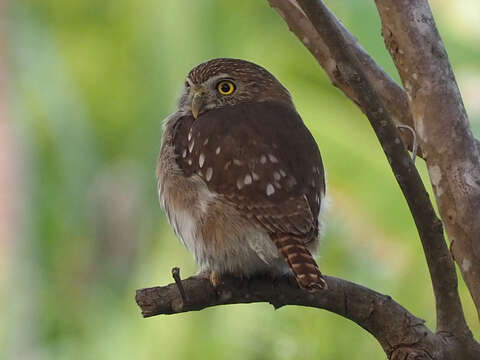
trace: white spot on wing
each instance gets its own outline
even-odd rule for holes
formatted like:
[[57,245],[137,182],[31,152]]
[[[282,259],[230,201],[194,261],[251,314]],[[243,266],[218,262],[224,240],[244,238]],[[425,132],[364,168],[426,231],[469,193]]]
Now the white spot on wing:
[[211,180],[213,174],[213,170],[212,167],[208,167],[206,171],[206,180],[209,181]]
[[242,166],[243,164],[243,162],[237,159],[233,159],[233,161],[234,165],[238,166]]
[[193,141],[189,143],[189,147],[188,148],[190,153],[192,152],[194,145],[195,141],[194,143],[194,139]]
[[199,157],[199,164],[200,168],[202,168],[204,164],[205,160],[205,156],[202,152]]
[[221,148],[219,147],[217,147],[215,152],[217,155],[220,154],[221,150]]
[[203,144],[204,146],[208,144],[209,140],[208,136],[204,141]]
[[273,174],[273,176],[276,181],[280,180],[281,176],[279,172],[275,171]]
[[249,174],[247,174],[244,179],[244,184],[246,185],[250,185],[252,182],[252,176]]
[[275,190],[272,184],[269,183],[266,188],[266,195],[268,196],[272,196],[270,195],[274,194]]
[[254,172],[252,172],[252,177],[254,181],[258,181],[260,178],[258,174]]
[[182,157],[185,158],[186,158],[187,153],[187,149],[184,149],[182,153]]
[[260,162],[263,164],[265,164],[267,160],[266,156],[264,155],[263,154],[260,158]]
[[242,179],[237,179],[236,184],[237,187],[240,191],[243,188],[244,184]]
[[278,163],[278,159],[272,154],[268,154],[268,159],[269,157],[270,162],[274,163]]

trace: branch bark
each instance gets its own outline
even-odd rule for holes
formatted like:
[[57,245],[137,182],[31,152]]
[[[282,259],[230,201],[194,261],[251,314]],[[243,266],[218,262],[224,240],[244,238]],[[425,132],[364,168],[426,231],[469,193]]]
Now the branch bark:
[[[321,39],[336,67],[342,75],[342,79],[354,98],[362,104],[363,110],[375,131],[410,208],[421,239],[431,276],[437,307],[437,325],[439,330],[468,332],[457,288],[457,280],[454,265],[444,239],[442,226],[436,215],[416,168],[410,160],[402,145],[392,121],[392,117],[381,99],[381,95],[369,80],[362,67],[364,56],[348,39],[345,35],[345,30],[321,1],[300,1],[295,2],[297,10],[303,14],[313,27],[317,35]],[[290,5],[294,1],[285,1]]]
[[[417,354],[410,359],[434,359],[441,360],[476,359],[480,354],[480,350],[474,342],[464,343],[443,333],[434,334],[424,325],[424,321],[416,317],[389,297],[359,285],[337,278],[326,276],[329,290],[312,294],[298,288],[293,278],[272,279],[263,277],[241,280],[225,276],[222,285],[215,289],[207,279],[200,277],[191,277],[181,282],[187,301],[182,301],[182,296],[176,283],[161,287],[155,287],[137,290],[136,299],[144,317],[149,317],[162,314],[174,314],[191,311],[197,311],[214,306],[245,303],[268,302],[277,309],[286,305],[294,305],[305,306],[328,310],[353,321],[376,337],[390,359],[404,359],[404,354]],[[449,354],[461,354],[465,356],[456,358]]]
[[[267,0],[270,4],[283,18],[291,30],[312,54],[328,75],[333,85],[337,87],[360,108],[362,112],[366,113],[366,105],[358,97],[347,81],[346,76],[337,65],[337,60],[332,54],[325,38],[319,34],[303,10],[295,0]],[[359,60],[363,71],[368,80],[380,97],[396,125],[405,125],[413,127],[413,119],[409,109],[407,96],[405,92],[362,47],[357,40],[329,10],[329,17],[334,24],[341,29],[346,43],[350,48],[352,52]],[[413,141],[411,133],[407,131],[401,131],[401,137],[407,148],[411,151],[413,146]],[[423,157],[421,147],[418,151],[418,156]]]
[[394,61],[408,95],[408,99],[420,145],[423,150],[441,216],[451,243],[451,250],[464,278],[480,316],[480,154],[477,140],[473,137],[466,112],[461,97],[446,51],[435,24],[432,13],[426,0],[375,0],[382,22],[382,31],[386,45]]
[[177,285],[173,284],[163,287],[159,287],[137,290],[136,301],[141,308],[144,318],[160,314],[172,314],[200,310],[212,306],[242,303],[269,302],[277,309],[286,305],[296,305],[313,307],[334,312],[355,322],[376,337],[385,351],[390,354],[402,346],[415,347],[427,340],[432,350],[436,341],[434,335],[425,326],[423,320],[417,318],[389,297],[378,293],[356,284],[340,279],[327,276],[328,291],[314,293],[308,293],[298,288],[293,279],[283,278],[276,281],[266,278],[254,278],[248,281],[243,281],[229,277],[223,278],[223,283],[220,288],[215,289],[206,278],[192,277],[182,281],[188,303],[183,302]]

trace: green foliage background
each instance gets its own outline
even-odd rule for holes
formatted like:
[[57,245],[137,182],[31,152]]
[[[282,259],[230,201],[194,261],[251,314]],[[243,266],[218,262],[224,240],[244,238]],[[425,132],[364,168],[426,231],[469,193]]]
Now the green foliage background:
[[[277,311],[265,304],[227,306],[173,316],[142,319],[134,301],[135,289],[170,282],[170,268],[180,265],[184,277],[196,271],[192,257],[175,238],[158,204],[154,172],[160,141],[162,119],[173,111],[186,73],[195,65],[213,57],[238,57],[260,63],[273,73],[290,89],[299,111],[318,142],[324,158],[332,203],[319,261],[324,272],[354,281],[392,296],[433,328],[435,324],[432,291],[421,247],[410,214],[367,120],[342,93],[332,86],[317,63],[265,1],[179,0],[75,0],[9,1],[2,26],[6,43],[9,87],[9,117],[14,121],[20,147],[21,224],[16,242],[0,253],[0,261],[6,262],[6,275],[0,284],[0,358],[11,359],[300,359],[381,359],[385,356],[373,337],[354,324],[329,312],[288,306]],[[431,1],[477,136],[480,129],[480,5],[474,0]],[[328,4],[385,69],[399,79],[381,39],[379,21],[373,2],[329,0]],[[469,295],[460,280],[466,314],[478,338],[480,330]],[[428,178],[421,160],[416,162],[427,182]]]

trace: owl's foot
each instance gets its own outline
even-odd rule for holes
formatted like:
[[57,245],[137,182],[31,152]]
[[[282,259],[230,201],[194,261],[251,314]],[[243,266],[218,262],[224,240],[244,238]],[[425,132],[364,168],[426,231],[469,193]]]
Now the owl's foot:
[[197,276],[205,278],[209,280],[211,284],[214,288],[218,288],[222,283],[222,278],[220,273],[216,271],[212,270],[203,270],[197,274]]
[[212,271],[211,270],[209,278],[210,282],[214,288],[216,288],[218,287],[222,284],[222,280],[220,272]]

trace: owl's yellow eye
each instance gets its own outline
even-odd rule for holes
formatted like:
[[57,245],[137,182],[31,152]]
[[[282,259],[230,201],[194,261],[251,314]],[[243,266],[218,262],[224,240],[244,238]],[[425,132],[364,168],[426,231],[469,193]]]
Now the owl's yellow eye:
[[233,82],[229,81],[222,81],[217,84],[217,89],[220,94],[224,95],[228,95],[232,94],[235,90],[235,86]]

